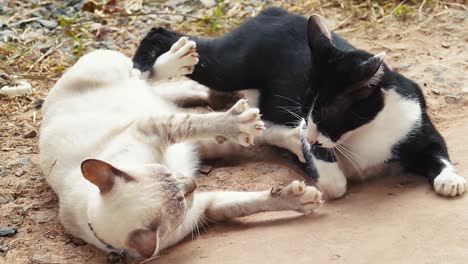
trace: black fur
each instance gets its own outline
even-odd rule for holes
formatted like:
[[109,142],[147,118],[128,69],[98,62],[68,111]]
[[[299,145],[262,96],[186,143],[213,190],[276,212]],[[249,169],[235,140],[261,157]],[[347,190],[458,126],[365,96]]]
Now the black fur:
[[[311,72],[310,53],[307,38],[307,21],[304,17],[291,14],[279,8],[271,8],[265,10],[256,17],[249,19],[239,27],[224,35],[213,39],[189,37],[197,42],[197,50],[200,55],[200,61],[196,67],[194,73],[189,77],[213,89],[223,91],[233,91],[253,88],[261,91],[260,106],[264,119],[275,123],[293,126],[297,125],[297,119],[281,107],[283,107],[300,114],[298,106],[303,104],[309,85],[309,77]],[[153,28],[140,44],[133,59],[135,67],[143,71],[149,71],[154,63],[157,57],[168,50],[172,44],[180,38],[182,34],[171,32],[162,28]],[[353,47],[336,35],[334,41],[344,48],[351,48]]]
[[[410,137],[405,141],[396,145],[393,150],[394,158],[399,159],[408,170],[426,176],[431,184],[444,167],[439,158],[449,159],[444,140],[434,127],[427,114],[424,98],[418,85],[401,75],[392,71],[380,61],[367,52],[356,49],[333,32],[331,41],[321,34],[321,28],[314,28],[314,23],[309,23],[304,17],[292,14],[278,8],[269,8],[225,35],[210,39],[191,37],[196,42],[200,60],[193,73],[189,77],[213,89],[221,91],[233,91],[245,89],[258,89],[261,93],[259,106],[264,119],[281,125],[296,126],[299,120],[283,109],[286,108],[306,118],[310,113],[318,125],[318,130],[333,140],[337,140],[342,134],[371,121],[384,106],[382,89],[393,89],[403,96],[418,101],[422,110],[422,124],[414,129]],[[169,50],[170,46],[183,35],[161,28],[153,28],[140,44],[133,59],[134,66],[143,71],[149,71],[158,56]],[[332,162],[337,159],[325,149],[314,148],[314,157]],[[385,71],[378,83],[368,84],[369,79],[373,77],[379,69]],[[310,160],[309,164],[311,174],[315,171]]]

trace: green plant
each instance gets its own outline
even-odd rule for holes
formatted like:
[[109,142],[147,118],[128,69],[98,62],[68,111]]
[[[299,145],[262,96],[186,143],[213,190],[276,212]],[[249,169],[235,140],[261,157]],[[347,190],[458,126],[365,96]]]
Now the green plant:
[[404,16],[413,12],[414,12],[414,9],[405,5],[404,2],[402,2],[398,4],[393,11],[393,13],[392,14],[396,16]]
[[82,42],[80,38],[80,32],[79,34],[80,28],[79,29],[80,24],[79,23],[75,23],[78,19],[79,18],[79,14],[75,14],[72,18],[68,17],[62,15],[57,17],[58,24],[63,28],[64,28],[66,33],[73,39],[73,47],[72,51],[76,59],[77,59],[82,56],[83,52],[83,47]]
[[223,0],[219,0],[211,18],[211,31],[214,32],[218,30],[220,26],[219,23],[220,20],[219,19],[221,16],[223,8]]

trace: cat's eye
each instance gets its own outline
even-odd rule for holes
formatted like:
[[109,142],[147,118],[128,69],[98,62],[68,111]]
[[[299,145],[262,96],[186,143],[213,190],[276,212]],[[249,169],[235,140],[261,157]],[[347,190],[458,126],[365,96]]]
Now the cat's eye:
[[194,193],[194,192],[196,188],[195,188],[193,189],[192,189],[188,191],[184,194],[184,197],[187,197]]
[[329,111],[325,108],[322,108],[320,112],[321,112],[321,116],[322,118],[326,117],[326,116],[328,112]]

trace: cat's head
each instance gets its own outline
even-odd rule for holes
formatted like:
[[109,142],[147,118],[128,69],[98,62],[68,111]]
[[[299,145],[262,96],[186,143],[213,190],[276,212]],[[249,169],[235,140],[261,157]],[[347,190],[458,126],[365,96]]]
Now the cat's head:
[[303,121],[304,134],[308,143],[313,145],[331,148],[348,134],[373,120],[378,113],[382,110],[384,102],[383,92],[380,83],[384,73],[383,59],[386,53],[381,53],[374,56],[363,51],[355,50],[347,51],[341,50],[334,45],[332,35],[323,18],[317,15],[312,15],[308,22],[308,40],[311,51],[313,74],[311,74],[307,98],[303,110],[306,117]]
[[197,186],[193,178],[183,176],[173,172],[161,165],[148,165],[136,168],[117,168],[106,162],[94,159],[89,159],[82,162],[81,169],[83,176],[99,189],[99,194],[90,196],[90,201],[88,207],[88,221],[92,226],[97,236],[108,244],[119,249],[124,249],[134,255],[139,255],[147,258],[156,255],[161,245],[167,244],[166,240],[175,229],[180,226],[193,202],[194,192]]

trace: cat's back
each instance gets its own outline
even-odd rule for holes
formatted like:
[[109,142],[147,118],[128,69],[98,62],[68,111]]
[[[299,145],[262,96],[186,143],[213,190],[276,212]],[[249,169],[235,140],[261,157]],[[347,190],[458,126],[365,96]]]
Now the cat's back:
[[280,45],[288,45],[292,47],[298,45],[303,45],[307,44],[306,32],[307,26],[307,20],[303,17],[299,15],[289,13],[285,10],[277,7],[272,7],[264,10],[257,16],[246,21],[236,29],[232,31],[233,35],[240,35],[245,38],[249,42],[254,42],[261,45],[264,48]]

